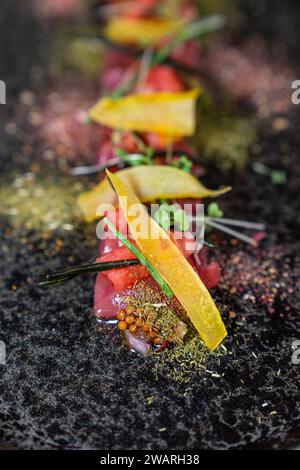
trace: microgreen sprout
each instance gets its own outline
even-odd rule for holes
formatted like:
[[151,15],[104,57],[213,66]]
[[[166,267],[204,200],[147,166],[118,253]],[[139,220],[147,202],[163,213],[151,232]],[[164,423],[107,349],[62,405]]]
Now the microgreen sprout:
[[190,172],[193,165],[192,161],[187,158],[186,155],[181,155],[178,160],[173,160],[170,165],[183,171],[187,173],[189,173]]
[[272,170],[270,174],[272,183],[275,185],[280,185],[285,184],[287,180],[287,176],[285,171],[277,170]]
[[157,222],[165,231],[169,230],[171,226],[173,226],[180,231],[184,232],[189,230],[189,221],[183,209],[181,209],[178,205],[172,204],[174,205],[170,205],[163,203],[165,204],[161,204],[157,212],[155,213],[154,218]]
[[130,166],[148,165],[152,165],[153,161],[153,150],[149,147],[147,147],[145,154],[139,153],[128,153],[122,149],[118,148],[116,151],[116,155],[125,163]]
[[224,213],[223,212],[220,208],[218,204],[219,203],[213,202],[208,205],[207,212],[208,216],[214,218],[219,218],[223,217]]
[[274,185],[282,185],[286,183],[287,181],[287,175],[285,171],[284,170],[280,170],[272,169],[263,164],[259,162],[255,162],[252,166],[253,171],[258,174],[266,176],[269,176],[271,180]]

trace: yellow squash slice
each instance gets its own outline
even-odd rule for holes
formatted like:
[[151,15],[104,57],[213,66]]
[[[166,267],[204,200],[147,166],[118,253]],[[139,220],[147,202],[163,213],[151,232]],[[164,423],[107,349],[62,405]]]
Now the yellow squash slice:
[[170,37],[176,34],[183,27],[183,23],[176,20],[165,18],[131,18],[122,17],[116,18],[108,22],[104,32],[106,37],[114,42],[124,44],[132,43],[139,44],[143,46],[154,45],[158,44],[162,40]]
[[[173,167],[162,165],[155,165],[151,166],[138,166],[119,171],[117,174],[120,180],[132,188],[142,202],[149,202],[158,199],[199,198],[211,197],[218,196],[227,192],[232,188],[228,187],[222,188],[218,190],[211,190],[205,187],[192,175]],[[79,197],[78,203],[87,221],[92,221],[97,218],[97,209],[99,205],[104,204],[116,205],[118,200],[114,191],[106,178],[90,191],[82,193]]]
[[180,137],[193,135],[195,131],[196,121],[195,111],[197,98],[200,92],[199,88],[182,92],[159,92],[151,94],[134,94],[116,99],[108,97],[101,98],[97,104],[91,108],[89,114],[91,119],[101,124],[114,128],[125,130],[132,130],[142,132],[153,132],[166,135],[170,137]]
[[[166,233],[148,214],[147,210],[142,204],[130,186],[117,175],[107,172],[110,180],[119,198],[120,204],[129,226],[132,235],[142,253],[163,278],[172,290],[179,301],[185,309],[190,319],[202,338],[206,346],[211,350],[215,349],[227,335],[226,329],[219,312],[210,294],[192,267]],[[135,216],[131,214],[130,207],[139,207],[139,223],[143,228],[143,237],[140,233],[135,222]]]

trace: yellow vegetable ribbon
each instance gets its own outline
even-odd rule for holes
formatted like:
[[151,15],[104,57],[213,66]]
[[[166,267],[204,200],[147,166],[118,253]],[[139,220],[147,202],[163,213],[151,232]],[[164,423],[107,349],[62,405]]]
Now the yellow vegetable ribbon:
[[[212,190],[207,188],[198,180],[192,175],[176,168],[165,165],[157,165],[147,166],[141,165],[116,172],[119,178],[133,189],[142,202],[149,202],[158,199],[197,198],[214,197],[228,192],[231,188],[227,187],[216,190]],[[91,222],[97,218],[97,207],[103,204],[117,205],[118,199],[107,178],[106,178],[91,190],[80,194],[78,201],[79,206],[84,214],[85,220]]]
[[163,39],[174,35],[183,28],[183,24],[181,21],[165,18],[128,18],[123,17],[119,18],[115,18],[108,22],[104,31],[106,37],[114,42],[123,44],[130,43],[137,43],[144,46],[155,45]]
[[[210,294],[192,267],[166,233],[148,214],[147,210],[141,203],[133,190],[116,174],[106,172],[119,198],[120,206],[124,213],[132,236],[141,252],[159,273],[173,291],[175,296],[185,309],[188,316],[208,348],[213,351],[227,335],[221,316]],[[136,214],[137,210],[139,222],[137,226],[136,222]],[[143,227],[142,235],[138,227]],[[133,206],[135,213],[130,210]]]
[[91,119],[106,126],[123,130],[132,130],[140,132],[153,132],[166,135],[170,137],[177,137],[190,136],[194,134],[196,125],[196,101],[200,92],[199,88],[181,92],[159,92],[151,94],[133,94],[118,98],[105,97],[101,98],[95,106],[91,108],[89,114]]

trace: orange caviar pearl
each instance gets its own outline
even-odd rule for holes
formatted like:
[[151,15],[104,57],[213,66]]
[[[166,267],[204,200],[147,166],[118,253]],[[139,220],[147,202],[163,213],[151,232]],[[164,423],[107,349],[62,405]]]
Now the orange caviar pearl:
[[126,315],[127,314],[133,314],[135,310],[133,306],[129,305],[128,304],[125,308]]
[[145,323],[143,327],[143,331],[148,332],[150,331],[150,325],[147,323]]
[[136,333],[137,329],[137,327],[135,323],[133,323],[129,325],[129,330],[132,334]]
[[123,331],[127,329],[127,323],[125,321],[121,320],[122,321],[119,321],[117,326],[119,330]]
[[121,309],[122,310],[119,310],[116,317],[119,321],[124,320],[126,315],[125,311]]
[[134,315],[127,315],[125,319],[126,323],[130,325],[131,324],[135,322],[135,318]]
[[155,337],[154,339],[153,337],[153,343],[156,345],[160,345],[161,343],[161,341],[159,337]]
[[149,333],[150,338],[156,338],[157,336],[157,332],[153,330],[152,329]]
[[136,324],[138,328],[142,327],[144,324],[144,320],[141,318],[139,318],[136,320]]
[[142,315],[143,313],[143,309],[141,307],[137,307],[135,311],[136,315]]

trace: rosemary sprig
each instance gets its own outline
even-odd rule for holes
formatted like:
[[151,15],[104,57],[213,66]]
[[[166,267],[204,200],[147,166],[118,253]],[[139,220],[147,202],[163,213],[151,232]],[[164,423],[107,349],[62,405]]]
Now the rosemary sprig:
[[116,228],[110,221],[106,216],[103,220],[110,230],[115,236],[117,238],[133,253],[142,264],[146,267],[150,274],[157,283],[168,298],[172,298],[174,295],[171,289],[158,272],[140,251],[120,232]]
[[141,263],[138,259],[132,259],[130,260],[124,260],[105,262],[98,262],[90,264],[86,264],[81,266],[68,268],[51,273],[48,274],[43,281],[39,282],[38,287],[50,287],[59,285],[64,283],[70,280],[79,275],[90,273],[101,272],[108,270],[126,267],[136,265]]

